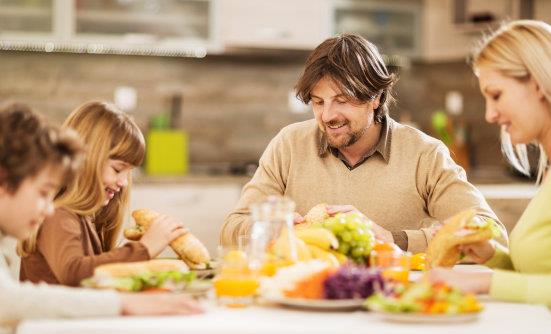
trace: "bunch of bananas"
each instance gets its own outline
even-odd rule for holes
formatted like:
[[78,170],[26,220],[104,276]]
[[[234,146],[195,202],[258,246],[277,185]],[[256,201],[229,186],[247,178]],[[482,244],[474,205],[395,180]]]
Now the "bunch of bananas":
[[310,253],[312,258],[324,261],[335,267],[337,267],[347,262],[347,257],[337,251],[339,244],[338,240],[332,232],[324,228],[310,227],[312,228],[300,229],[295,231],[297,238],[305,243]]
[[[296,248],[296,256],[299,261],[306,261],[314,259],[323,261],[328,263],[332,266],[337,267],[347,262],[347,257],[341,254],[336,251],[339,245],[338,240],[333,233],[326,229],[313,227],[309,228],[295,229],[295,237],[294,244]],[[280,235],[271,248],[271,253],[280,258],[291,260],[293,259],[293,251],[290,245],[289,234],[287,230],[283,230]]]

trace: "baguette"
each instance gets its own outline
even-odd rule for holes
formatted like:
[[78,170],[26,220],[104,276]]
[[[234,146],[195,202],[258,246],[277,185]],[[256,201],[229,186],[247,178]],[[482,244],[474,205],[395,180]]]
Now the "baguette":
[[[207,267],[207,263],[211,260],[209,252],[199,239],[189,232],[177,238],[170,243],[171,247],[181,259],[185,261],[191,268],[198,268]],[[132,240],[139,240],[148,229],[153,221],[159,217],[159,213],[149,209],[141,209],[133,212],[132,215],[136,223],[136,226],[131,228],[125,229],[124,234],[127,239]]]

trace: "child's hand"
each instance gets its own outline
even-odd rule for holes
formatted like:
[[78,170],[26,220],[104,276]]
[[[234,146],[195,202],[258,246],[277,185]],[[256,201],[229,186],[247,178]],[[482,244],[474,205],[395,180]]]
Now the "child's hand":
[[150,257],[153,258],[157,257],[171,241],[188,232],[187,230],[181,222],[173,217],[162,215],[155,220],[144,234],[141,241],[148,250]]
[[186,315],[203,313],[205,311],[193,300],[180,294],[161,293],[159,294],[136,293],[132,294],[121,294],[121,311],[122,315]]

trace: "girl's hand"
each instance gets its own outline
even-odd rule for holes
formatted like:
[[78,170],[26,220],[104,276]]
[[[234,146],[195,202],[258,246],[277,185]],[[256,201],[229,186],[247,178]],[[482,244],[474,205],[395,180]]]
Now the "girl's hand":
[[475,262],[479,264],[483,264],[493,257],[495,253],[495,245],[493,240],[489,240],[485,241],[481,241],[476,243],[467,244],[459,246],[459,249],[466,255]]
[[187,230],[181,222],[173,217],[162,215],[155,220],[144,234],[140,241],[142,242],[147,249],[151,258],[157,257],[167,246],[171,241],[188,232]]
[[203,310],[196,302],[181,294],[161,293],[136,293],[132,294],[121,294],[121,311],[122,315],[186,315],[203,313]]
[[464,271],[442,268],[435,268],[427,273],[426,276],[431,283],[444,283],[457,288],[466,293],[485,294],[489,293],[491,284],[492,274],[491,272],[476,272]]

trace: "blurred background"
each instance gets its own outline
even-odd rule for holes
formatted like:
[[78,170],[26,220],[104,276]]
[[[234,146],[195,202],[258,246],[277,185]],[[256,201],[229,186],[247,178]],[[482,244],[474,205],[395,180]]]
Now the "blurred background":
[[311,108],[296,100],[293,89],[309,52],[324,39],[342,32],[359,33],[378,46],[391,70],[400,77],[394,92],[397,102],[391,109],[391,116],[441,139],[449,146],[456,161],[466,168],[470,181],[478,185],[505,224],[511,228],[534,191],[533,182],[512,172],[500,154],[498,128],[484,122],[484,101],[466,57],[481,36],[506,20],[526,18],[548,21],[551,17],[551,1],[545,0],[159,0],[0,0],[0,100],[16,100],[28,103],[58,124],[76,107],[86,101],[97,99],[112,101],[136,119],[148,140],[148,154],[144,169],[137,171],[132,208],[147,206],[181,217],[214,251],[220,225],[237,200],[242,186],[254,172],[259,157],[272,137],[286,124],[312,118]]

